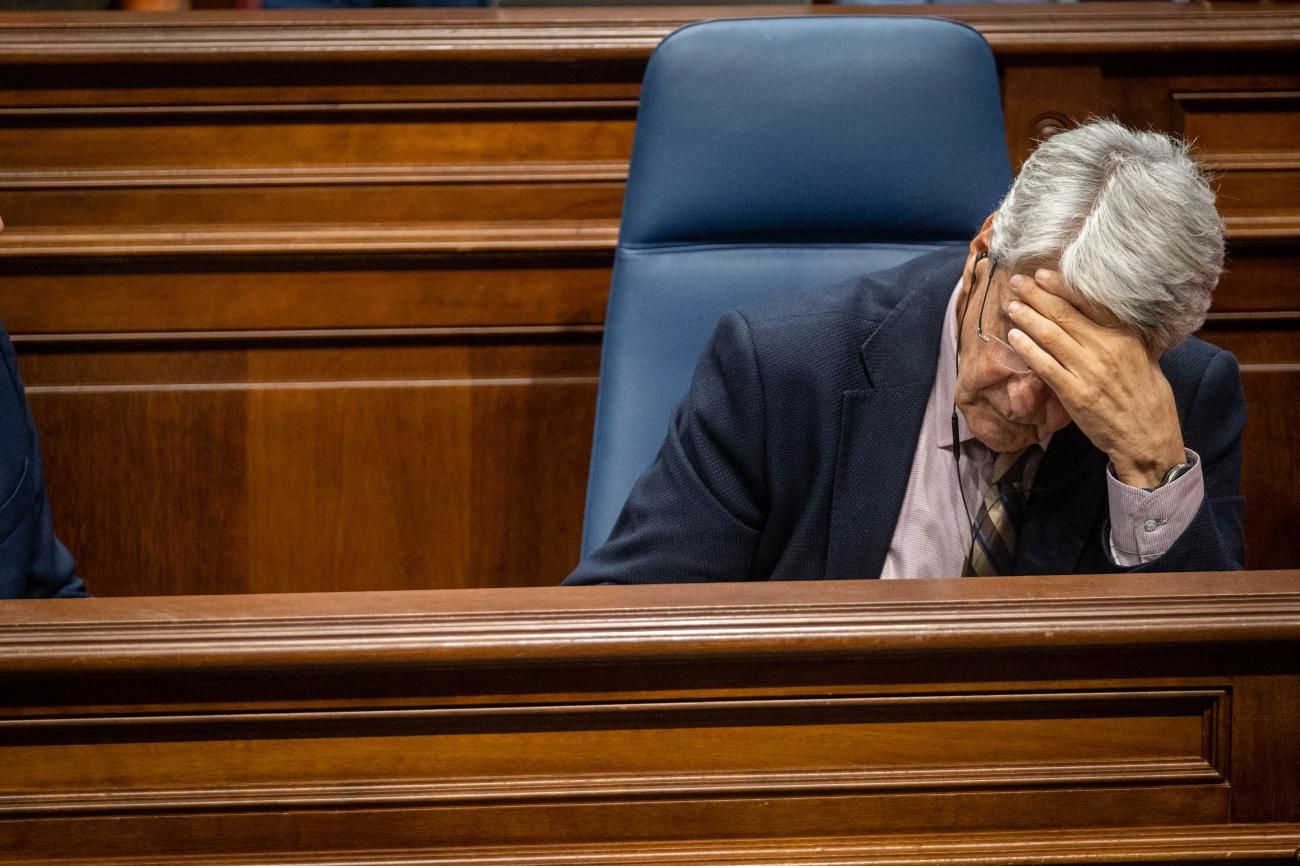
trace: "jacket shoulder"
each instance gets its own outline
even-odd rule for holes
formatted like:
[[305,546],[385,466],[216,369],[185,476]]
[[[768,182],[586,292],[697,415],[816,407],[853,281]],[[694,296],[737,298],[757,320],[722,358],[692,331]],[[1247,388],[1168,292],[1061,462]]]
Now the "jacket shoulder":
[[[1237,376],[1237,364],[1235,356],[1230,352],[1196,337],[1190,337],[1180,345],[1166,352],[1160,362],[1162,369],[1178,397],[1193,396],[1195,389],[1199,388],[1206,376]],[[1191,389],[1191,393],[1183,394]]]

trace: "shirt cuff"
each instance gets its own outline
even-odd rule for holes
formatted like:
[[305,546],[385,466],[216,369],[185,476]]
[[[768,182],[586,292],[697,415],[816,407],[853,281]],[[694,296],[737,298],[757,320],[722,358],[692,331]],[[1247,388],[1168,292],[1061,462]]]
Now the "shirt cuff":
[[1177,479],[1153,491],[1132,487],[1120,481],[1110,465],[1107,471],[1111,557],[1117,566],[1133,567],[1147,563],[1165,554],[1191,523],[1199,509],[1204,497],[1204,485],[1199,456],[1189,449],[1185,449],[1186,461],[1193,466]]

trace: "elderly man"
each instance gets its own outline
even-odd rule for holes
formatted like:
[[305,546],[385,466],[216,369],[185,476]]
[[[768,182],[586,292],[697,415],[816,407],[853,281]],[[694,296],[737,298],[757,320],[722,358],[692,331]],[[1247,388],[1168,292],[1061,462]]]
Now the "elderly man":
[[36,432],[19,376],[13,347],[5,330],[0,326],[0,497],[0,598],[64,596],[85,596],[84,583],[75,575],[73,558],[54,535],[50,508],[43,482],[42,461]]
[[1190,336],[1203,321],[1223,263],[1223,229],[1207,181],[1180,143],[1164,135],[1134,132],[1110,121],[1096,121],[1051,138],[1029,158],[1009,193],[966,249],[937,252],[841,286],[723,317],[655,461],[633,489],[609,539],[566,580],[568,584],[838,578],[1240,569],[1243,557],[1239,479],[1245,404],[1234,357]]

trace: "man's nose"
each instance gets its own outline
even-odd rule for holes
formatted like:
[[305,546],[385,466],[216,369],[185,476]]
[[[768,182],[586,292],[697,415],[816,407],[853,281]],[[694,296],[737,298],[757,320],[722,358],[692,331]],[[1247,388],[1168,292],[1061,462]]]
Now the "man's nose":
[[1041,409],[1051,391],[1039,377],[1031,373],[1013,377],[1008,384],[1008,395],[1012,412],[1019,417],[1025,417],[1032,416],[1037,410]]

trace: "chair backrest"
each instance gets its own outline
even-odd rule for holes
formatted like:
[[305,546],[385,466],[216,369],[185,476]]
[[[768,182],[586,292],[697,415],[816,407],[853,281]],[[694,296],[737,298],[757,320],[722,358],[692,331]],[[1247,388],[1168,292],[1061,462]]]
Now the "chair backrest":
[[979,33],[959,23],[924,18],[825,15],[820,16],[709,21],[685,26],[667,37],[654,52],[645,74],[608,308],[582,550],[584,556],[604,542],[635,480],[650,464],[666,432],[672,411],[687,390],[694,365],[718,318],[732,308],[889,267],[944,245],[968,242],[1011,184],[995,63]]

